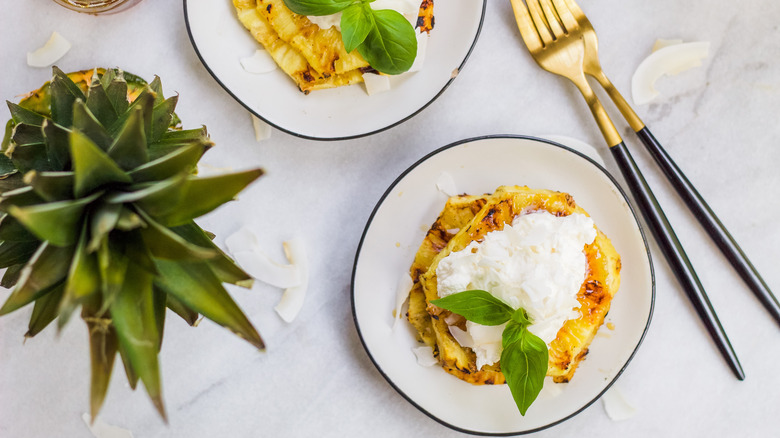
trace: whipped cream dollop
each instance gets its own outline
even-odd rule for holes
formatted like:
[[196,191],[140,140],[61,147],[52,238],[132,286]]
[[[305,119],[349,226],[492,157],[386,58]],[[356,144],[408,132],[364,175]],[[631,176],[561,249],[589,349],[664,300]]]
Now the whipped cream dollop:
[[[397,11],[407,19],[411,23],[413,27],[416,25],[420,7],[420,0],[376,0],[369,4],[373,10],[379,10],[389,9]],[[318,26],[322,29],[327,29],[335,26],[337,30],[341,31],[340,24],[342,13],[340,12],[335,14],[323,16],[306,16],[310,21]]]
[[[584,247],[593,242],[597,234],[593,220],[586,215],[577,213],[559,218],[545,210],[519,215],[500,231],[488,232],[481,242],[474,241],[460,251],[451,253],[440,261],[436,269],[439,297],[470,290],[479,289],[487,291],[513,308],[524,308],[534,322],[528,329],[549,345],[566,320],[577,318],[579,305],[576,297],[586,276],[588,268]],[[501,337],[505,325],[489,327],[466,321],[467,332],[473,340],[472,347],[477,357],[477,368],[497,362],[502,352]]]

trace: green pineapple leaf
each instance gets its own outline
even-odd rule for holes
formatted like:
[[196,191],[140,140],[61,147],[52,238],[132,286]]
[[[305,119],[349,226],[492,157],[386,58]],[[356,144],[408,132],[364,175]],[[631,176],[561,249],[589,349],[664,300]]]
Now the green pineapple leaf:
[[27,262],[37,250],[40,245],[40,241],[21,242],[3,241],[0,245],[0,268],[6,268],[18,264]]
[[122,346],[130,365],[144,384],[148,394],[161,416],[166,420],[166,414],[162,399],[162,393],[157,353],[159,348],[159,329],[156,318],[153,288],[153,275],[131,261],[127,266],[127,274],[121,287],[121,293],[118,293],[109,306],[112,321],[115,328],[119,342]]
[[58,314],[58,306],[59,302],[62,297],[64,288],[64,284],[60,284],[51,291],[42,296],[41,298],[35,301],[27,333],[24,334],[25,338],[32,338],[40,332],[56,318]]
[[[166,303],[167,307],[182,318],[187,324],[191,326],[195,326],[198,322],[199,314],[188,307],[183,303],[172,295],[168,294]],[[161,290],[155,286],[155,289],[162,293],[166,293]]]
[[[61,330],[67,322],[71,315],[78,305],[99,298],[101,284],[99,276],[93,275],[99,270],[98,265],[97,256],[88,252],[86,247],[89,234],[85,225],[75,250],[73,259],[70,265],[63,296],[58,311],[59,315],[58,328]],[[97,310],[92,313],[93,317]]]
[[35,242],[40,243],[37,237],[31,233],[15,219],[11,215],[5,214],[0,221],[0,241],[5,242]]
[[104,185],[114,183],[130,183],[131,179],[106,153],[101,150],[87,137],[77,131],[73,131],[70,135],[70,144],[75,176],[74,193],[76,197],[81,197]]
[[120,70],[110,69],[101,77],[101,84],[105,90],[107,96],[115,111],[119,115],[124,114],[127,110],[129,106],[128,95],[128,84],[125,79],[124,75]]
[[147,225],[145,228],[141,229],[140,233],[146,245],[153,257],[159,259],[189,261],[200,261],[210,259],[217,256],[218,252],[211,249],[200,247],[189,242],[168,228],[164,227],[156,222],[141,210],[138,213]]
[[17,168],[19,172],[24,173],[31,170],[46,171],[55,170],[49,160],[46,145],[42,143],[35,143],[37,144],[19,145],[14,146],[11,160]]
[[128,171],[147,163],[149,159],[147,149],[147,144],[146,135],[144,131],[144,116],[142,107],[135,106],[129,111],[130,115],[122,130],[118,133],[116,139],[108,150],[108,154],[123,170]]
[[14,165],[12,160],[5,155],[0,153],[0,179],[4,179],[9,176],[13,174],[18,172],[15,165]]
[[44,144],[44,136],[40,125],[32,125],[24,123],[20,123],[15,125],[12,136],[12,140],[17,146],[40,145]]
[[0,286],[9,289],[14,287],[17,283],[25,264],[20,262],[20,264],[12,265],[7,268],[0,282]]
[[[174,111],[178,101],[178,96],[175,96],[161,102],[155,102],[155,106],[153,110],[150,141],[155,142],[162,138],[163,134],[167,131],[174,117]],[[162,98],[162,94],[161,92],[156,95]]]
[[7,212],[11,206],[23,207],[27,206],[31,206],[45,202],[34,190],[33,188],[28,185],[24,187],[3,193],[0,197],[0,211]]
[[190,221],[189,223],[172,228],[173,231],[181,236],[188,241],[198,246],[211,249],[218,252],[218,256],[206,262],[221,282],[233,284],[244,288],[251,289],[255,280],[237,265],[218,247],[212,242],[212,238],[194,222]]
[[25,180],[42,199],[48,202],[62,201],[72,199],[74,188],[74,172],[46,172],[30,171],[24,176]]
[[42,240],[47,241],[56,246],[66,246],[74,244],[78,238],[79,228],[85,208],[103,194],[99,192],[88,197],[75,200],[61,201],[46,203],[24,207],[10,206],[7,211],[26,228]]
[[196,164],[206,150],[208,146],[205,142],[200,144],[195,143],[186,145],[177,149],[170,153],[138,167],[128,172],[133,181],[137,183],[156,181],[167,179],[183,172],[190,173],[195,168]]
[[156,287],[152,286],[153,306],[154,317],[158,333],[157,342],[157,351],[161,351],[165,325],[165,320],[167,308],[167,294]]
[[74,103],[73,116],[73,130],[78,131],[89,139],[103,151],[107,151],[113,141],[112,137],[89,110],[84,101],[78,100]]
[[155,96],[153,91],[147,86],[135,100],[130,105],[126,111],[122,113],[115,123],[108,128],[109,132],[113,137],[117,136],[129,119],[132,113],[131,109],[138,107],[142,109],[144,117],[144,121],[143,125],[146,138],[150,138],[151,127]]
[[51,113],[52,120],[56,123],[62,126],[73,126],[73,110],[76,99],[87,100],[84,94],[81,90],[66,74],[56,67],[53,67],[53,77],[49,86]]
[[155,285],[167,293],[175,297],[191,309],[203,315],[207,318],[227,328],[262,351],[266,347],[256,330],[227,292],[212,271],[203,263],[176,262],[164,260],[155,260],[160,275],[155,280]]
[[[119,117],[119,113],[115,108],[106,90],[97,75],[94,75],[92,79],[86,99],[86,106],[89,110],[103,127],[112,125]],[[126,100],[126,93],[123,98]]]
[[71,162],[70,153],[70,131],[62,127],[57,125],[50,120],[46,120],[42,126],[44,138],[45,149],[51,170],[62,171],[69,167]]
[[122,208],[120,212],[118,220],[116,226],[117,229],[124,231],[131,231],[141,227],[145,226],[145,224],[139,215],[130,210],[126,208]]
[[[0,193],[11,191],[25,187],[25,182],[24,184],[23,178],[20,172],[16,171],[11,174],[3,176],[0,180]],[[0,196],[0,201],[2,198]],[[2,210],[0,207],[0,211]]]
[[128,275],[127,270],[130,263],[130,259],[127,254],[125,242],[104,239],[96,252],[101,283],[101,292],[103,304],[101,312],[109,308],[121,291],[126,276]]
[[254,169],[248,171],[202,178],[194,177],[189,177],[180,185],[172,186],[170,190],[153,197],[146,197],[137,201],[138,205],[151,216],[167,227],[173,227],[187,223],[191,220],[210,212],[232,199],[249,184],[262,175],[263,171],[259,169]]
[[9,297],[0,309],[0,315],[6,314],[25,306],[49,292],[65,279],[73,252],[73,248],[65,248],[53,246],[45,242],[39,248],[32,256],[20,275],[19,281]]
[[111,319],[102,318],[93,308],[84,307],[83,318],[86,323],[89,335],[90,347],[91,380],[90,391],[90,414],[93,419],[97,416],[106,396],[118,348],[118,342],[115,330],[111,325]]
[[122,205],[107,203],[102,203],[93,210],[90,220],[90,231],[91,237],[86,248],[87,252],[91,253],[97,251],[102,242],[117,225],[119,221],[122,211]]
[[13,122],[17,124],[23,123],[40,126],[41,126],[46,118],[38,113],[22,107],[9,101],[6,101],[10,111]]

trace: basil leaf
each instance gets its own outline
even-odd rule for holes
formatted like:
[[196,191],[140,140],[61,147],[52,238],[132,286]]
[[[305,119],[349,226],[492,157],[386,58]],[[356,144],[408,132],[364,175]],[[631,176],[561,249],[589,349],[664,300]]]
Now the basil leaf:
[[443,298],[431,301],[432,304],[455,313],[461,315],[468,320],[482,325],[491,326],[500,325],[510,320],[515,310],[485,290],[471,290],[450,295]]
[[379,72],[391,75],[396,75],[408,71],[411,67],[417,54],[417,41],[414,29],[410,23],[399,13],[393,10],[372,10],[375,25],[367,35],[363,43],[358,46],[357,50],[370,65]]
[[284,0],[285,5],[296,14],[309,16],[321,16],[334,14],[342,11],[347,8],[355,2],[355,0]]
[[520,324],[514,320],[510,320],[507,324],[502,333],[502,348],[506,349],[505,348],[519,340],[523,333],[526,329],[526,325]]
[[375,25],[373,13],[369,3],[359,3],[351,6],[343,11],[341,19],[341,29],[342,39],[345,49],[349,53],[356,49],[365,39]]
[[524,308],[519,308],[513,312],[512,316],[512,320],[518,323],[523,326],[527,326],[532,324],[532,322]]
[[521,331],[516,341],[508,345],[503,349],[500,360],[501,368],[520,413],[524,416],[527,410],[537,397],[543,386],[548,364],[548,352],[547,347],[543,340],[533,334],[524,326]]

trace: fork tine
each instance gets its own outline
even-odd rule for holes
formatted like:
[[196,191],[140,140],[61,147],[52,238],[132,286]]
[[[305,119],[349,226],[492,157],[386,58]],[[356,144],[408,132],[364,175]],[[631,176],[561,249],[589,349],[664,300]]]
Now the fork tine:
[[588,20],[584,13],[577,4],[577,3],[572,0],[556,0],[566,4],[567,8],[575,18],[577,20]]
[[551,44],[553,41],[553,37],[549,30],[548,25],[540,7],[538,0],[526,0],[529,12],[535,26],[536,30],[545,46]]
[[565,32],[562,28],[554,8],[550,0],[539,0],[547,23],[555,38],[559,38],[563,36]]
[[511,0],[517,24],[522,37],[529,51],[533,52],[540,49],[544,46],[534,25],[532,19],[526,6],[522,0]]
[[[574,3],[567,0],[552,0],[556,11],[561,20],[562,23],[567,32],[570,32],[579,28],[579,24],[572,12],[572,9],[569,4],[570,3],[574,4],[574,8],[578,6]],[[581,10],[579,15],[582,15]]]

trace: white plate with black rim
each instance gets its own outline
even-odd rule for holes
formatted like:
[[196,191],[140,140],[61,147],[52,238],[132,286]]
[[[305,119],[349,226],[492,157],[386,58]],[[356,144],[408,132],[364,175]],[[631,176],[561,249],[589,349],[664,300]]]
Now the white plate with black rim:
[[391,78],[392,90],[368,97],[363,84],[315,91],[305,96],[280,68],[266,74],[250,74],[241,67],[240,59],[252,55],[260,46],[238,20],[231,0],[184,0],[184,13],[190,39],[202,63],[221,86],[251,113],[278,129],[303,138],[319,140],[340,140],[360,137],[376,133],[399,124],[415,115],[431,103],[451,84],[465,64],[476,42],[482,27],[487,0],[456,0],[436,1],[434,6],[435,26],[431,32],[423,67],[421,71]]
[[[614,382],[629,363],[643,339],[651,319],[655,294],[653,268],[644,234],[625,194],[611,175],[593,159],[573,149],[547,140],[516,136],[488,136],[455,143],[431,153],[406,170],[386,191],[371,214],[357,250],[352,280],[352,305],[356,326],[367,353],[381,373],[400,394],[431,418],[455,430],[480,435],[512,435],[528,433],[550,427],[576,415],[600,397]],[[540,395],[524,416],[520,415],[506,385],[475,386],[455,378],[436,365],[427,367],[418,364],[412,348],[419,346],[407,321],[393,318],[398,282],[406,275],[424,235],[443,207],[447,197],[436,187],[443,174],[451,177],[459,193],[479,194],[491,192],[501,185],[519,185],[567,192],[591,215],[599,228],[610,238],[622,258],[621,284],[606,320],[610,329],[603,326],[590,346],[587,358],[582,362],[570,383],[556,384],[547,379]]]

